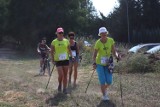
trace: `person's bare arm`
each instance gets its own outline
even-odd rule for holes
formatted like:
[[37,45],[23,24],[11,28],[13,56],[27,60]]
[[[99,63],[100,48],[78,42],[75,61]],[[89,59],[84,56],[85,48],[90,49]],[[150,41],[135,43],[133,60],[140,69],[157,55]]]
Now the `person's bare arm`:
[[40,53],[39,44],[38,44],[37,48],[37,52]]
[[52,44],[51,47],[51,58],[53,64],[54,62],[54,58],[55,48]]
[[52,49],[47,46],[49,45],[46,45],[48,51],[50,52],[51,50]]
[[96,63],[96,58],[98,51],[97,49],[94,49],[93,58],[93,63]]
[[97,49],[94,49],[93,58],[93,69],[96,69],[96,58],[98,51]]
[[74,58],[72,55],[71,49],[69,44],[68,46],[68,49],[70,57]]

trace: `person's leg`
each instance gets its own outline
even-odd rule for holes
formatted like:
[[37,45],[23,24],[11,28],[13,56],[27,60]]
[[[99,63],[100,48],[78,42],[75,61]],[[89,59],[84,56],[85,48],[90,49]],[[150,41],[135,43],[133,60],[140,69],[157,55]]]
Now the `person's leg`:
[[105,79],[107,84],[106,85],[106,89],[112,84],[112,80],[113,78],[112,73],[110,73],[108,68],[106,66],[105,68]]
[[77,75],[78,74],[77,70],[78,66],[78,62],[74,62],[74,87],[76,85]]
[[55,67],[57,68],[58,76],[58,80],[59,84],[58,87],[58,91],[61,91],[62,89],[62,82],[64,74],[63,73],[63,67],[61,66],[57,66],[59,67]]
[[44,62],[45,54],[42,53],[41,56],[40,65],[41,69]]
[[97,65],[96,69],[98,76],[101,87],[101,91],[103,96],[105,95],[105,91],[106,87],[105,82],[105,78],[104,71],[104,67],[100,65]]
[[40,66],[39,75],[42,75],[43,69],[42,67],[43,63],[43,57],[41,57],[40,60]]
[[73,64],[70,60],[69,65],[69,85],[71,82],[71,80],[73,68]]
[[67,73],[68,75],[68,70],[69,66],[63,66],[63,92],[66,93],[67,81],[67,75],[68,77]]
[[43,58],[41,58],[40,61],[40,68],[42,68],[43,60]]

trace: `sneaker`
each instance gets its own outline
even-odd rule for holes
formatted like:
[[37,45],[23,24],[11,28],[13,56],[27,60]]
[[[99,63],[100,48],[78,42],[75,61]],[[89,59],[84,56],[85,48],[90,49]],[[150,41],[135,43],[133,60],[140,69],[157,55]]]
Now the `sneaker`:
[[71,80],[70,81],[69,79],[68,84],[71,85]]
[[42,70],[41,66],[39,70],[39,75],[41,75],[42,71]]
[[105,101],[109,100],[109,97],[107,95],[103,95],[105,96],[102,96],[102,100]]
[[67,88],[63,89],[63,93],[66,94],[67,94],[67,89],[65,89]]
[[61,86],[60,84],[58,87],[58,92],[61,92],[62,91]]

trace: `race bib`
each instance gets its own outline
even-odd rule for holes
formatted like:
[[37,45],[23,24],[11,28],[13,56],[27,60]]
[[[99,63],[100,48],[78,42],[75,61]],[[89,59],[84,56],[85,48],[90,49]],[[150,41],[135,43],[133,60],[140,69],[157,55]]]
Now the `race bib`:
[[108,58],[106,57],[101,57],[101,64],[107,64],[108,62]]
[[66,53],[62,54],[59,54],[59,60],[63,60],[67,59],[67,57]]
[[75,57],[76,55],[76,51],[74,50],[75,51],[70,51],[72,52],[72,56]]

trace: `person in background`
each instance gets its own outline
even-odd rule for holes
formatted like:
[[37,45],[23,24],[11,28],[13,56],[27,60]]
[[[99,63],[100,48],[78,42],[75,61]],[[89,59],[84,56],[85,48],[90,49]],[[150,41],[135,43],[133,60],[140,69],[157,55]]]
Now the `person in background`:
[[67,94],[67,77],[69,65],[69,54],[72,58],[71,50],[70,47],[69,42],[68,40],[64,38],[64,32],[63,28],[59,27],[56,32],[57,38],[52,41],[51,44],[51,57],[53,64],[55,64],[57,69],[58,75],[58,83],[59,81],[58,88],[58,92],[61,92],[62,90],[63,87],[63,93],[66,94]]
[[78,44],[75,40],[74,37],[75,39],[75,33],[73,32],[69,32],[68,36],[69,38],[70,45],[72,56],[74,57],[74,61],[71,56],[69,59],[70,59],[69,62],[69,84],[71,84],[72,71],[73,72],[74,70],[74,77],[73,75],[74,79],[73,84],[74,88],[76,85],[77,75],[77,71],[79,59],[79,48]]
[[93,60],[94,61],[93,64],[93,68],[96,69],[98,76],[99,81],[101,86],[101,90],[103,97],[102,95],[102,100],[109,100],[109,98],[107,94],[107,90],[110,85],[111,85],[112,81],[112,72],[109,70],[108,65],[109,67],[109,62],[110,56],[111,58],[113,54],[119,61],[120,58],[118,54],[115,49],[115,42],[112,38],[108,37],[108,32],[106,28],[105,27],[101,27],[99,30],[99,34],[98,34],[100,37],[101,38],[97,40],[94,47]]
[[44,62],[44,58],[49,56],[49,53],[51,49],[47,46],[46,42],[46,38],[44,36],[41,41],[38,45],[37,47],[37,51],[40,55],[41,56],[40,61],[40,70],[39,75],[43,75],[41,74],[42,72],[41,73],[42,70],[42,66]]

